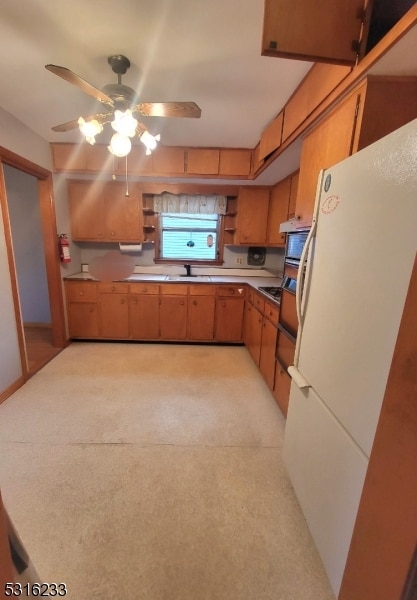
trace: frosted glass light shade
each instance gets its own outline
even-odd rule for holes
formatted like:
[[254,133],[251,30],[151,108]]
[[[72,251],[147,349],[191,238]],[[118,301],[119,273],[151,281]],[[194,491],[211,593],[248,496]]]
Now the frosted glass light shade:
[[138,122],[132,115],[132,111],[128,109],[124,112],[119,110],[115,110],[114,115],[114,119],[111,123],[112,128],[118,133],[126,137],[132,137],[135,135]]
[[80,117],[78,120],[79,128],[81,132],[85,137],[86,141],[92,145],[96,144],[95,143],[95,136],[103,131],[103,127],[95,118],[89,121],[85,121],[83,117]]
[[110,144],[107,149],[115,156],[119,157],[123,157],[128,155],[131,149],[131,143],[130,138],[119,133],[117,133],[112,136]]

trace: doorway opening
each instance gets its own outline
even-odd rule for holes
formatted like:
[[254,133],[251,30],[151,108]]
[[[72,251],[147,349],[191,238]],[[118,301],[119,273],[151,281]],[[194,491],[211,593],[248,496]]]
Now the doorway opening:
[[3,211],[10,276],[13,295],[23,377],[24,381],[34,374],[63,349],[67,345],[60,270],[57,243],[57,237],[51,173],[4,149],[0,149],[2,187],[3,191]]

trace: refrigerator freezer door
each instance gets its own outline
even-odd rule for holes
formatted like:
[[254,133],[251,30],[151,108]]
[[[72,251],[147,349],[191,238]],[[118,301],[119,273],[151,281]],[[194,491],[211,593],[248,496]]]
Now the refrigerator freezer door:
[[291,387],[291,394],[284,440],[284,461],[296,494],[306,519],[335,595],[338,595],[344,570],[368,462],[366,457],[310,387],[308,390],[300,390],[293,381]]
[[306,301],[303,327],[299,345],[298,369],[368,456],[372,446],[417,246],[417,171],[415,165],[417,138],[417,124],[416,120],[335,166],[324,173],[310,278],[305,287]]

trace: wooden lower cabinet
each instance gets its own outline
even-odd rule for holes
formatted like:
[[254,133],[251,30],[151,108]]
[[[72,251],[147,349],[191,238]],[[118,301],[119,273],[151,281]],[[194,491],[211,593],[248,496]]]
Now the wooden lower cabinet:
[[129,315],[128,294],[100,294],[99,301],[99,325],[100,337],[104,338],[121,339],[129,338]]
[[99,337],[98,310],[97,303],[72,303],[72,302],[67,305],[68,317],[69,335],[73,338],[83,338],[87,339]]
[[136,340],[155,340],[159,339],[160,334],[159,311],[160,313],[159,299],[159,295],[147,295],[136,293],[130,294],[129,305],[130,338]]
[[274,387],[275,377],[275,355],[277,336],[277,327],[264,315],[262,325],[262,341],[260,351],[259,368],[270,390],[272,391]]
[[82,282],[84,281],[65,281],[69,332],[71,338],[125,339],[140,340],[221,342],[242,343],[243,315],[246,290],[246,285],[224,285],[220,286],[199,284],[143,284]]
[[214,340],[221,342],[242,342],[243,338],[243,328],[245,304],[246,292],[246,285],[218,285],[216,289],[215,326]]
[[173,340],[177,340],[181,341],[186,340],[187,326],[187,297],[179,296],[163,295],[160,299],[160,333],[161,339],[169,341]]
[[256,309],[254,305],[248,304],[247,309],[247,335],[246,346],[256,365],[259,367],[261,349],[262,331],[262,325],[263,317],[260,311]]
[[188,285],[188,293],[187,334],[187,339],[191,341],[213,341],[214,335],[215,307],[215,298],[216,286],[211,284],[207,285],[203,284]]
[[87,339],[99,337],[99,327],[97,297],[97,283],[86,281],[67,281],[65,285],[67,306],[68,322],[69,336],[75,338],[83,338]]
[[276,361],[275,382],[273,392],[274,397],[277,403],[285,417],[287,416],[289,401],[291,381],[291,377],[283,367]]

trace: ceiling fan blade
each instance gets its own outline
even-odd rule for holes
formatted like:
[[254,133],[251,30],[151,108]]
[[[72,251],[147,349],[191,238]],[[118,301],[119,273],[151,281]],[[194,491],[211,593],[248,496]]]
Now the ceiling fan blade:
[[113,100],[107,95],[65,67],[49,64],[44,68],[64,79],[77,87],[100,102],[109,106],[112,107],[114,106]]
[[[100,113],[93,115],[83,117],[86,122],[96,119],[99,123],[103,124],[112,120],[113,114],[111,113]],[[52,127],[52,130],[56,132],[65,132],[79,127],[78,119],[77,119],[71,121]]]
[[154,103],[140,103],[136,105],[135,110],[145,116],[191,118],[200,118],[201,114],[201,110],[195,102],[166,102],[158,103]]

